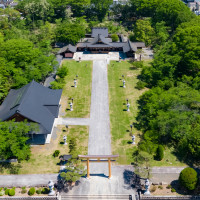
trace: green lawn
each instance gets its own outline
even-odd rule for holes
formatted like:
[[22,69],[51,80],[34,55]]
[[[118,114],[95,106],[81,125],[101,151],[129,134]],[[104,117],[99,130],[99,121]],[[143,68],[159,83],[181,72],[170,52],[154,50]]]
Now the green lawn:
[[[130,164],[132,159],[131,159],[134,145],[131,144],[130,125],[137,121],[135,119],[138,111],[137,108],[137,101],[139,97],[146,89],[142,90],[137,90],[135,87],[138,81],[137,77],[141,71],[140,69],[135,69],[130,63],[125,61],[121,62],[112,61],[108,67],[109,94],[109,99],[110,103],[109,107],[110,111],[111,131],[112,139],[112,146],[113,154],[119,154],[120,156],[118,160],[118,164]],[[136,144],[139,140],[139,137],[141,133],[133,127],[133,133],[136,137]],[[127,97],[129,99],[130,107],[130,112],[126,112],[126,101]],[[123,88],[122,75],[124,75],[126,83],[126,88]]]
[[[124,61],[119,63],[119,62],[112,61],[108,67],[109,94],[109,98],[110,104],[109,103],[110,115],[111,126],[112,144],[112,148],[113,154],[119,154],[118,164],[131,164],[132,160],[132,156],[133,150],[134,145],[131,144],[132,140],[131,139],[130,124],[136,122],[136,118],[138,110],[137,100],[139,99],[139,96],[143,94],[148,89],[139,90],[135,88],[137,82],[139,81],[137,77],[141,72],[141,70],[134,67],[128,62]],[[178,161],[176,157],[173,153],[173,149],[168,147],[165,151],[165,156],[163,161],[152,161],[153,166],[181,166],[186,165]],[[132,132],[136,137],[136,145],[140,140],[141,132],[134,128]],[[130,104],[130,112],[126,112],[126,100],[128,97]],[[126,88],[123,88],[122,75],[124,75],[126,83]],[[147,61],[145,61],[145,65],[149,65]]]
[[[64,66],[65,64],[68,68],[69,72],[65,79],[66,79],[66,84],[63,90],[62,96],[61,99],[61,112],[63,117],[71,117],[82,118],[86,118],[90,116],[91,92],[92,80],[92,62],[90,61],[85,61],[77,62],[73,60],[67,61],[69,60],[62,61]],[[69,111],[70,107],[69,103],[71,102],[71,98],[75,99],[74,100],[73,105],[73,111]],[[77,88],[74,87],[74,79],[76,79],[76,75],[78,75],[77,82]]]
[[77,140],[77,151],[81,154],[86,155],[88,151],[88,144],[89,128],[86,126],[69,126],[68,130],[66,130],[65,126],[58,126],[57,135],[57,137],[52,138],[51,143],[49,144],[43,145],[39,145],[31,147],[31,154],[32,152],[31,158],[27,161],[22,161],[21,163],[17,164],[17,163],[10,165],[4,166],[0,165],[0,174],[10,174],[14,173],[21,174],[37,174],[54,173],[58,173],[60,168],[59,162],[60,162],[59,158],[58,157],[54,158],[53,154],[55,150],[60,150],[60,155],[67,154],[69,150],[68,145],[63,145],[63,136],[67,134],[67,142],[69,145],[69,139],[74,136]]

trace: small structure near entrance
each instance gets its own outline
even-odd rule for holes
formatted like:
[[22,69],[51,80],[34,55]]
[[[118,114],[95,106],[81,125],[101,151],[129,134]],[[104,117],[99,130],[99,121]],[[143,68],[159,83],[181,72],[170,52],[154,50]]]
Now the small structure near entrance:
[[62,92],[62,90],[54,90],[47,88],[33,80],[32,82],[26,85],[21,88],[16,90],[12,89],[0,107],[0,120],[3,121],[15,120],[16,123],[21,121],[34,122],[39,125],[39,130],[36,132],[31,132],[27,133],[30,138],[30,143],[35,144],[41,144],[50,143],[53,127],[54,121],[58,116],[59,109],[60,105],[59,104]]
[[108,162],[109,177],[108,177],[110,180],[111,176],[111,162],[114,161],[116,161],[112,159],[119,157],[119,155],[78,155],[79,158],[83,160],[81,161],[86,161],[87,163],[87,178],[90,178],[89,163],[90,162]]
[[[91,34],[87,34],[85,39],[81,42],[77,43],[76,47],[71,45],[70,44],[62,48],[57,54],[61,54],[64,58],[72,58],[75,52],[87,52],[87,51],[93,54],[106,54],[110,52],[123,52],[127,57],[131,57],[135,58],[135,54],[139,48],[140,49],[141,49],[145,47],[145,46],[144,42],[132,42],[128,39],[127,41],[124,41],[124,39],[120,39],[122,40],[117,42],[112,42],[111,35],[108,34],[108,29],[106,28],[102,28],[98,27],[92,29],[92,33]],[[121,37],[123,36],[119,36],[117,37]]]

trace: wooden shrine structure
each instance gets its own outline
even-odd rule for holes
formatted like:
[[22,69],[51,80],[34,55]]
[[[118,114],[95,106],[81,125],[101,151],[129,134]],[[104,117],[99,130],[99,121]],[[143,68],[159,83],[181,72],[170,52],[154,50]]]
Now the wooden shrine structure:
[[89,162],[108,162],[109,180],[111,177],[111,162],[116,161],[113,159],[117,159],[115,158],[119,157],[119,155],[78,155],[79,158],[83,161],[87,162],[87,178],[91,177],[90,176],[89,166]]

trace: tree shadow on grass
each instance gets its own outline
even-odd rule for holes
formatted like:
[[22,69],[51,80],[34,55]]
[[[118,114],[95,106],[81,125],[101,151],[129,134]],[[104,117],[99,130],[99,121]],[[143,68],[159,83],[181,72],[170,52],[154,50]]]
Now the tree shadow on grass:
[[8,173],[11,174],[18,174],[20,169],[21,168],[22,168],[21,164],[19,164],[19,163],[15,165],[11,163],[0,163],[0,173],[3,173],[6,169]]

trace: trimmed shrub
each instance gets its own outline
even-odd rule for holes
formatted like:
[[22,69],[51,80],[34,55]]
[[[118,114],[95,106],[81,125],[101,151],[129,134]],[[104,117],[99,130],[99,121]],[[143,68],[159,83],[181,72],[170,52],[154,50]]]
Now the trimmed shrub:
[[9,189],[8,195],[10,196],[14,196],[15,194],[15,190],[13,189]]
[[151,190],[149,191],[154,192],[155,192],[157,188],[155,185],[151,188]]
[[5,191],[5,195],[8,195],[9,193],[9,189],[6,189]]
[[26,189],[25,185],[23,188],[22,186],[22,189]]
[[40,189],[36,190],[37,195],[38,194],[41,194],[42,193],[41,189]]
[[27,193],[27,190],[26,189],[22,189],[21,192],[23,194]]
[[28,194],[29,195],[31,196],[35,194],[35,188],[33,187],[29,189]]
[[5,191],[8,189],[5,187],[4,190]]
[[161,161],[164,157],[164,147],[161,145],[159,145],[157,149],[156,155],[156,159],[159,161]]
[[198,180],[197,172],[192,168],[188,167],[188,168],[183,169],[180,174],[179,177],[179,181],[180,185],[181,185],[188,190],[194,190],[196,188]]
[[65,77],[68,73],[68,68],[66,66],[62,66],[59,68],[58,69],[56,74],[61,78],[65,78]]
[[165,188],[170,189],[173,187],[171,185],[166,185],[168,186]]
[[163,186],[159,185],[158,187],[159,189],[163,189]]
[[55,150],[53,154],[54,157],[58,157],[60,153],[60,151],[59,150]]
[[172,188],[171,191],[172,193],[176,192],[176,189]]
[[144,89],[144,88],[146,85],[146,83],[142,81],[138,81],[135,88],[139,90]]
[[112,34],[111,36],[112,42],[117,42],[119,39],[117,34]]
[[47,188],[43,188],[41,192],[43,194],[48,194],[49,193],[49,189]]
[[0,191],[0,196],[3,196],[5,193],[5,191],[3,190]]

